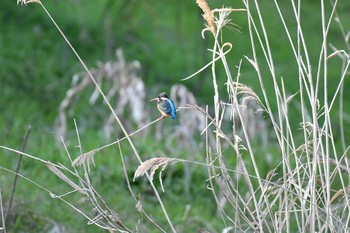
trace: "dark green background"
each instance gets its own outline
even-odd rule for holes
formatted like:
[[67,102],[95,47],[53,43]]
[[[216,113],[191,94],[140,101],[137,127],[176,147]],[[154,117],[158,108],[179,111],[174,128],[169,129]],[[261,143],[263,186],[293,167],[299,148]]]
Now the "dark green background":
[[[138,1],[134,0],[126,1],[101,0],[97,1],[62,0],[48,1],[42,0],[46,7],[88,66],[95,67],[98,61],[115,60],[115,49],[122,48],[128,61],[137,60],[143,65],[142,75],[147,91],[147,98],[152,98],[160,91],[169,91],[173,84],[184,84],[195,96],[199,104],[212,106],[213,89],[210,68],[185,83],[179,80],[195,72],[211,60],[212,37],[210,33],[206,33],[206,39],[200,38],[204,22],[201,16],[202,12],[193,1]],[[27,147],[27,152],[51,161],[67,161],[64,151],[56,147],[55,134],[53,127],[59,104],[65,96],[74,74],[81,71],[82,67],[47,16],[39,5],[17,6],[15,1],[0,1],[0,145],[19,149],[27,126],[31,124],[32,130]],[[14,232],[25,229],[30,232],[36,232],[50,226],[51,222],[66,226],[67,232],[96,232],[97,228],[93,226],[87,227],[84,218],[57,200],[52,200],[48,194],[21,179],[15,198],[16,206],[11,224],[8,228]],[[166,183],[168,191],[163,195],[175,224],[181,227],[191,226],[195,229],[206,226],[205,222],[218,230],[223,228],[222,222],[213,218],[217,208],[206,188],[204,170],[192,171],[192,187],[189,194],[183,195],[183,167],[179,165],[173,171],[177,175],[175,179]],[[106,200],[132,228],[140,217],[126,189],[119,164],[120,160],[116,148],[106,151],[98,158],[92,175],[101,194]],[[262,1],[261,6],[274,59],[277,78],[283,77],[288,94],[292,94],[298,91],[298,74],[289,43],[272,1]],[[228,55],[228,62],[234,76],[239,62],[243,58],[241,82],[249,86],[261,96],[260,90],[255,72],[243,56],[252,57],[246,12],[231,13],[230,19],[237,25],[233,31],[225,29],[223,35],[223,42],[229,42],[233,44],[232,52]],[[312,65],[315,74],[322,39],[319,1],[303,1],[302,10],[302,23]],[[23,174],[51,189],[62,193],[68,188],[53,175],[48,176],[48,170],[41,164],[24,159],[21,169]],[[102,125],[95,121],[86,128],[82,136],[82,143],[86,149],[91,149],[107,143],[102,135]],[[337,57],[329,61],[329,94],[334,93],[339,81],[341,61]],[[166,149],[148,137],[141,142],[136,141],[140,153],[149,157]],[[87,97],[79,100],[75,116],[80,124],[98,119],[93,110],[88,115],[84,109],[89,108]],[[347,32],[350,28],[350,1],[339,1],[338,13]],[[1,169],[0,174],[0,187],[6,203],[13,177]],[[345,47],[339,28],[333,22],[328,42],[340,49]],[[291,33],[295,34],[296,27],[293,17],[291,3],[280,2],[281,6]],[[18,158],[12,153],[1,151],[0,165],[14,170]],[[210,7],[230,6],[234,8],[244,8],[240,1],[209,1]],[[350,80],[345,78],[344,109],[347,118],[350,113],[350,94],[347,90]],[[272,81],[265,64],[261,63],[268,93],[273,94]],[[225,93],[226,78],[221,66],[218,65],[218,81],[220,90]],[[73,146],[77,144],[72,126],[69,140],[74,157],[80,153]],[[192,204],[191,221],[183,220],[182,216],[186,204]],[[332,116],[336,139],[339,140],[338,132],[339,128],[338,115],[336,111]],[[297,111],[291,113],[290,119],[296,130],[299,124],[300,118]],[[159,204],[151,197],[146,206],[152,210]],[[162,215],[159,209],[151,211],[153,216]],[[75,203],[83,202],[77,197],[72,197],[71,201]],[[135,186],[141,192],[147,185]],[[262,59],[261,49],[257,55]],[[223,100],[227,101],[227,96],[222,95]],[[107,114],[105,105],[100,104]],[[345,122],[349,127],[349,118]],[[130,153],[126,145],[125,152]],[[166,225],[165,220],[161,220],[162,224]],[[347,126],[346,133],[350,133]]]

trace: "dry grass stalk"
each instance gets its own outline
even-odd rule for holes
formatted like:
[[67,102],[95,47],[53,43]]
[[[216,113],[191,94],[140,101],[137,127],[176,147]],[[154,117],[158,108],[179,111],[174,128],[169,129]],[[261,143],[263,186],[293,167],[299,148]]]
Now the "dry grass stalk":
[[350,190],[350,186],[346,187],[345,192],[344,189],[341,189],[336,192],[333,196],[330,201],[330,203],[333,203],[338,197],[343,196],[346,198],[346,196],[349,196]]
[[208,1],[202,0],[197,0],[196,2],[199,7],[201,8],[204,13],[202,16],[206,20],[207,24],[206,27],[207,27],[206,31],[207,30],[211,31],[215,38],[216,34],[215,23],[215,21],[214,15],[209,6],[207,2]]
[[150,177],[151,181],[152,181],[156,170],[161,167],[163,171],[165,169],[168,164],[174,162],[178,162],[179,160],[175,158],[159,157],[155,157],[157,158],[152,158],[145,161],[141,163],[135,172],[133,180],[135,181],[136,179],[137,178],[142,176],[145,175],[148,170],[151,170]]
[[[161,231],[159,232],[165,232],[156,222],[156,220],[148,214],[147,214],[145,210],[143,209],[141,199],[140,201],[140,197],[141,196],[137,197],[132,188],[130,182],[125,162],[124,163],[124,158],[120,143],[118,143],[118,146],[121,160],[125,178],[126,183],[130,193],[136,203],[135,208],[141,213],[153,224]],[[140,228],[142,227],[143,223],[142,223],[139,221],[136,227],[136,229]],[[144,232],[142,231],[138,231],[136,230],[136,232]]]
[[[5,215],[5,222],[11,210],[12,203],[16,187],[17,183],[18,175],[21,164],[22,159],[23,155],[19,154],[19,157],[17,163],[16,174],[11,190],[11,192],[7,208]],[[31,129],[31,125],[29,125],[27,129],[23,140],[22,145],[21,151],[24,152],[27,142]]]
[[56,175],[61,179],[67,183],[69,185],[75,190],[78,191],[83,194],[86,194],[86,192],[80,187],[76,184],[70,179],[61,171],[55,166],[54,166],[51,164],[46,164],[47,167]]
[[[100,147],[93,149],[92,150],[85,153],[83,153],[79,156],[72,162],[73,166],[82,166],[86,161],[89,169],[90,167],[90,162],[92,162],[94,166],[95,165],[93,156],[94,157],[96,153],[102,150],[112,146],[118,144],[124,140],[128,139],[127,138],[126,136],[122,138],[112,142],[108,144],[106,144]],[[157,119],[149,123],[148,123],[135,131],[129,134],[128,137],[130,137],[146,129],[150,126],[163,119],[163,117],[162,116]]]
[[6,233],[5,220],[4,210],[3,205],[2,197],[1,192],[2,192],[0,188],[0,211],[2,226],[0,224],[0,228],[1,232],[5,232]]

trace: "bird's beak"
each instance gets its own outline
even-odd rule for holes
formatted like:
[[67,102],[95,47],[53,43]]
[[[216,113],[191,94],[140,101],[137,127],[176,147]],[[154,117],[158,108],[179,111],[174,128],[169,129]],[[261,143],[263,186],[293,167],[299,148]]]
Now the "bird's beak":
[[158,101],[156,100],[159,98],[153,98],[155,99],[151,99],[150,102]]

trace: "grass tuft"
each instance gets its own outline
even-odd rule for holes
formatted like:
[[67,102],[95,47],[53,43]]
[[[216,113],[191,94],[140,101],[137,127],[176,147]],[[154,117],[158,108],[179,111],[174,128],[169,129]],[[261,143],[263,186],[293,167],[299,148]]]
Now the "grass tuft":
[[[173,154],[177,156],[156,157],[143,161],[133,135],[158,123],[162,118],[140,125],[132,134],[128,132],[116,109],[112,107],[109,97],[115,95],[106,95],[99,81],[104,75],[98,76],[97,71],[106,71],[107,62],[95,72],[89,70],[82,59],[40,0],[18,1],[18,4],[39,3],[78,59],[85,71],[85,78],[81,85],[93,84],[95,88],[94,100],[100,94],[111,113],[110,119],[117,123],[123,134],[122,138],[84,153],[77,124],[75,125],[80,155],[73,161],[63,138],[62,143],[70,163],[69,167],[43,159],[39,157],[0,145],[0,148],[39,162],[44,165],[69,187],[69,191],[59,194],[18,173],[5,168],[0,168],[32,183],[46,192],[54,199],[60,200],[75,210],[86,219],[87,223],[109,231],[123,232],[142,231],[146,224],[139,220],[131,227],[124,223],[125,215],[115,206],[111,207],[94,187],[95,171],[99,169],[96,153],[108,147],[118,144],[124,180],[135,205],[136,211],[146,217],[148,223],[162,232],[178,232],[173,216],[169,215],[163,200],[153,182],[155,173],[159,169],[159,183],[164,192],[162,173],[168,165],[179,162],[186,163],[184,174],[190,165],[203,167],[206,178],[202,181],[212,195],[216,209],[214,217],[222,224],[218,232],[350,232],[349,174],[348,147],[346,142],[343,104],[344,94],[344,79],[349,75],[349,33],[345,33],[337,14],[337,2],[331,2],[326,10],[324,1],[320,0],[320,31],[321,45],[318,51],[310,51],[303,30],[303,18],[301,14],[301,2],[290,1],[291,15],[282,14],[278,1],[274,1],[274,8],[284,29],[283,33],[288,40],[286,44],[291,50],[290,59],[295,65],[298,87],[297,92],[292,92],[277,71],[278,64],[274,56],[275,49],[270,41],[269,32],[259,1],[242,0],[246,9],[220,8],[211,10],[206,0],[196,0],[197,5],[204,12],[203,17],[206,22],[204,31],[210,31],[213,36],[212,58],[204,67],[181,81],[186,81],[210,66],[213,89],[213,103],[203,108],[197,105],[195,96],[183,86],[177,85],[172,88],[172,96],[182,103],[178,114],[193,120],[189,122],[184,119],[178,121],[180,125],[168,137],[167,142],[170,153],[160,151],[164,155]],[[230,18],[232,13],[237,11],[244,12],[248,25],[250,51],[241,60],[234,71],[227,59],[227,54],[235,49],[232,41],[226,41],[222,35],[224,28],[234,29],[235,25]],[[143,186],[146,195],[151,192],[162,212],[156,216],[152,211],[148,212],[146,207],[148,203],[135,194],[135,186],[129,182],[129,172],[135,165],[124,159],[121,141],[127,140],[127,150],[139,164],[134,174],[133,181],[142,176],[147,178],[148,183]],[[334,58],[340,58],[341,65],[340,76],[334,92],[329,91],[330,63]],[[339,27],[346,45],[341,49],[328,45],[330,29],[335,21]],[[180,141],[189,148],[203,148],[201,157],[188,156],[191,160],[180,159],[178,147]],[[256,77],[259,88],[258,92],[249,87],[241,70],[244,66]],[[78,91],[73,91],[73,96],[67,95],[61,106],[62,124],[65,125],[66,111]],[[70,198],[73,194],[86,199],[90,208],[77,207]],[[0,192],[0,211],[3,223],[1,228],[5,229],[2,199]],[[121,49],[117,61],[114,65],[125,64]],[[334,122],[335,111],[341,122],[338,129]],[[259,135],[265,138],[264,143],[256,142]],[[187,208],[182,221],[189,220]],[[338,130],[341,137],[341,142],[337,141]],[[220,68],[225,75],[217,75]],[[297,30],[291,30],[291,21]],[[272,153],[274,158],[265,162]],[[335,101],[339,101],[339,112],[337,108]],[[292,116],[297,116],[297,120],[291,121]],[[122,72],[126,73],[127,68],[123,66]],[[206,232],[201,226],[200,232]],[[141,98],[142,105],[145,100]],[[91,163],[95,166],[92,170]]]

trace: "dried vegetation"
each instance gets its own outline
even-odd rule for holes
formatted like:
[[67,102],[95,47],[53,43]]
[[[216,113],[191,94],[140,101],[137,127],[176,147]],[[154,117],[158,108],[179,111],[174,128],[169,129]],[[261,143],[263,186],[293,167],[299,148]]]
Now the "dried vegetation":
[[[90,85],[94,84],[98,94],[91,95],[94,101],[101,94],[108,105],[111,98],[118,99],[115,108],[110,107],[112,114],[107,125],[115,120],[125,135],[123,139],[105,145],[89,152],[83,153],[73,162],[67,149],[67,154],[72,164],[71,168],[41,160],[25,153],[1,146],[6,149],[45,163],[49,169],[76,192],[86,197],[93,206],[90,213],[83,212],[61,197],[71,194],[57,195],[50,191],[53,198],[58,198],[65,202],[87,218],[89,223],[111,231],[130,232],[131,230],[122,223],[123,216],[119,217],[116,211],[107,206],[102,196],[97,193],[91,183],[89,175],[90,164],[101,149],[118,144],[122,140],[127,139],[140,164],[134,175],[134,180],[146,176],[167,221],[169,229],[173,232],[177,231],[153,183],[153,179],[157,169],[161,170],[159,178],[168,165],[180,162],[192,166],[204,166],[207,170],[207,185],[216,202],[218,210],[217,218],[222,220],[226,227],[218,231],[225,232],[349,232],[350,219],[349,184],[350,167],[347,153],[348,147],[344,135],[344,128],[340,129],[343,140],[343,147],[340,151],[335,143],[330,113],[334,110],[334,101],[339,99],[342,104],[343,82],[349,71],[349,51],[333,48],[333,54],[328,53],[327,40],[330,22],[334,20],[337,7],[336,2],[331,4],[330,17],[326,17],[324,8],[321,9],[322,33],[324,41],[316,68],[312,69],[302,31],[299,8],[292,0],[294,18],[298,28],[296,35],[291,36],[277,2],[275,6],[285,27],[285,32],[290,40],[289,45],[294,53],[294,60],[299,70],[299,92],[288,96],[282,78],[277,77],[274,66],[273,51],[270,47],[258,1],[243,1],[245,9],[226,8],[211,10],[206,0],[198,0],[197,4],[203,10],[206,27],[203,32],[210,31],[214,38],[212,50],[212,60],[205,68],[211,66],[214,94],[214,106],[200,107],[192,93],[183,86],[177,85],[171,88],[171,96],[179,106],[179,125],[169,139],[169,146],[181,142],[189,150],[198,149],[193,136],[201,136],[204,143],[206,156],[205,162],[199,162],[177,158],[176,145],[172,151],[173,156],[154,157],[143,162],[130,138],[136,132],[128,134],[119,118],[128,107],[140,129],[149,128],[162,118],[150,122],[137,112],[141,108],[145,112],[144,101],[146,95],[142,81],[137,75],[138,63],[127,64],[120,51],[117,52],[118,61],[114,62],[101,63],[97,69],[80,74],[82,80],[74,85],[63,102],[58,120],[61,132],[65,132],[65,112],[72,102],[72,98]],[[236,76],[233,77],[225,56],[233,46],[229,42],[221,43],[220,36],[223,27],[232,26],[229,17],[230,13],[244,10],[248,20],[251,43],[252,57],[245,57],[242,62],[247,62],[256,73],[263,96],[258,96],[252,89],[241,83],[240,71],[241,62],[238,67]],[[265,159],[268,153],[255,146],[256,135],[260,135],[263,146],[273,142],[277,144],[278,165],[265,174],[260,171],[259,160]],[[339,57],[343,63],[337,91],[331,97],[327,91],[327,60]],[[273,82],[274,94],[267,93],[261,71],[262,63],[256,55],[261,49],[264,53],[264,59]],[[300,106],[301,129],[298,136],[289,119],[290,102]],[[168,231],[143,209],[141,200],[134,194],[126,174],[125,178],[131,194],[135,201],[137,210],[143,212],[150,222],[163,232]],[[227,93],[220,93],[218,87],[221,81],[216,76],[216,61],[222,62],[226,75]],[[138,109],[131,108],[129,92],[140,92]],[[106,96],[99,87],[103,80],[111,83],[111,88]],[[271,98],[275,98],[278,108],[274,111],[270,105]],[[228,161],[233,158],[236,162],[234,169],[230,168]],[[344,41],[349,45],[349,36],[343,32]],[[325,69],[324,74],[312,70]],[[84,172],[82,177],[77,170],[82,168]],[[317,95],[323,92],[324,100]],[[19,1],[24,4],[34,1]],[[341,27],[340,19],[335,22]],[[208,111],[209,107],[213,109],[213,114]],[[325,82],[322,88],[319,82]],[[343,116],[341,109],[338,115]],[[298,100],[293,99],[298,94]],[[134,228],[138,229],[136,222]]]

